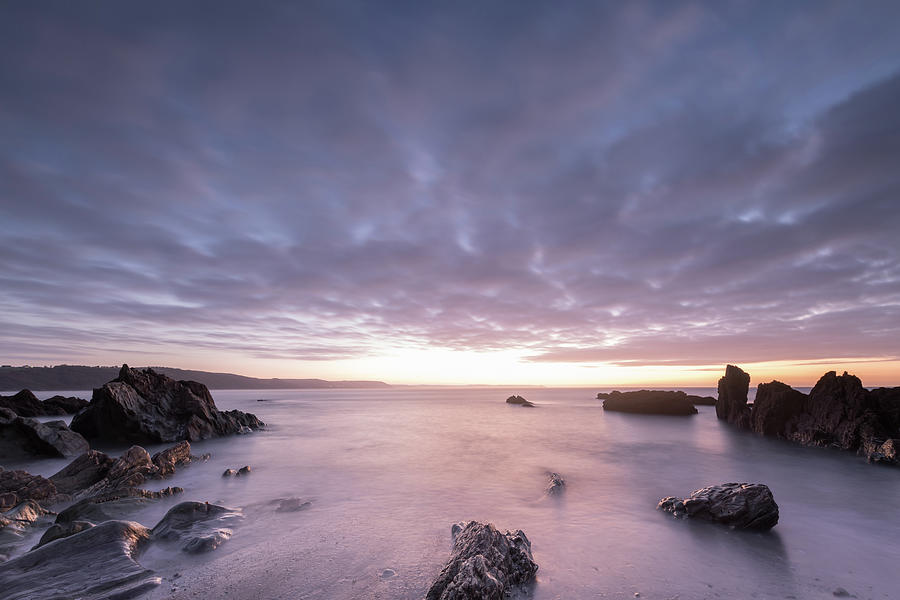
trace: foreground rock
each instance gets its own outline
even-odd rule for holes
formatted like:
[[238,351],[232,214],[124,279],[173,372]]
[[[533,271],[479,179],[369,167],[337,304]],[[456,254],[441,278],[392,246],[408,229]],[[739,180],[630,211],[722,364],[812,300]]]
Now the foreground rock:
[[750,422],[750,409],[747,404],[750,376],[738,367],[733,365],[727,365],[725,375],[718,381],[718,399],[716,403],[716,411],[718,419],[724,420],[741,428],[749,428]]
[[533,560],[530,542],[522,531],[500,533],[493,525],[471,521],[462,526],[458,526],[452,554],[426,595],[426,600],[466,600],[475,598],[487,600],[499,600],[516,587],[532,581],[539,567]]
[[183,440],[195,441],[213,437],[246,432],[264,425],[255,415],[235,410],[225,411],[218,410],[206,386],[193,381],[176,381],[151,369],[137,370],[123,365],[118,378],[95,390],[90,405],[73,418],[71,428],[89,439],[97,438],[118,442],[171,442]]
[[108,521],[74,535],[54,541],[0,564],[0,586],[4,600],[45,600],[69,598],[78,598],[82,600],[97,600],[133,598],[159,585],[160,579],[136,562],[135,558],[151,539],[151,531],[138,523],[125,521]]
[[4,470],[0,466],[0,512],[6,511],[26,500],[32,500],[45,505],[52,503],[56,498],[58,494],[56,487],[51,481],[41,476],[33,475],[21,470]]
[[[624,392],[614,391],[608,394],[601,394],[604,399],[603,406],[604,410],[632,413],[668,415],[687,415],[698,414],[697,410],[684,392],[678,391],[661,391],[642,390],[638,391]],[[597,398],[602,398],[600,393]]]
[[42,517],[52,514],[33,500],[27,500],[6,511],[0,513],[0,560],[4,560],[22,540],[28,527],[32,525]]
[[535,405],[531,402],[527,400],[523,397],[518,395],[514,395],[507,398],[506,403],[511,404],[519,405],[525,407],[534,407]]
[[666,497],[659,502],[658,509],[671,513],[678,517],[692,517],[723,524],[740,529],[769,530],[778,523],[778,507],[769,488],[762,484],[736,483],[726,483],[693,491],[689,498]]
[[821,377],[809,394],[805,394],[779,381],[759,384],[752,408],[746,406],[746,391],[737,388],[737,377],[732,368],[743,374],[749,383],[749,375],[730,365],[720,384],[720,397],[716,413],[722,418],[741,427],[746,427],[759,434],[788,440],[809,446],[825,446],[858,452],[872,462],[899,464],[897,450],[900,446],[900,388],[881,388],[866,390],[858,378],[845,372],[839,376],[832,370]]
[[7,458],[19,458],[31,456],[67,457],[79,455],[89,449],[89,444],[81,435],[73,431],[62,421],[40,422],[33,418],[19,416],[7,408],[0,408],[0,456]]
[[152,529],[154,540],[179,542],[182,550],[189,553],[198,553],[212,551],[232,536],[233,532],[230,526],[242,518],[239,511],[207,503],[193,502],[182,502],[169,510],[162,520]]
[[88,405],[88,401],[74,397],[65,397],[58,395],[42,402],[27,388],[11,396],[0,396],[0,407],[9,409],[18,415],[24,417],[53,416],[74,414]]

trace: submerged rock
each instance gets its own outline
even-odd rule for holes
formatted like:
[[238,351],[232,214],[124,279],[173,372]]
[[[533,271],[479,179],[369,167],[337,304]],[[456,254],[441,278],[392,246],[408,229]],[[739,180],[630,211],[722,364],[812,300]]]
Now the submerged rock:
[[228,468],[223,472],[222,477],[233,477],[237,475],[237,471],[234,469]]
[[237,470],[236,476],[243,476],[247,475],[251,473],[251,469],[249,465],[246,465]]
[[697,410],[689,400],[684,392],[678,391],[642,390],[638,391],[624,392],[614,391],[608,394],[604,394],[605,398],[603,405],[604,410],[631,413],[669,415],[689,415],[698,414]]
[[747,404],[750,376],[737,366],[727,365],[725,375],[718,381],[718,399],[716,403],[716,411],[718,419],[724,420],[741,428],[750,428],[750,409]]
[[239,511],[207,503],[193,502],[182,502],[171,509],[152,530],[154,540],[177,541],[182,544],[181,549],[186,552],[193,553],[212,551],[232,536],[232,529],[225,527],[243,518]]
[[530,543],[523,531],[500,533],[493,525],[470,521],[457,531],[451,556],[426,594],[426,600],[466,600],[474,598],[489,600],[500,600],[517,586],[531,582],[539,567],[533,560]]
[[283,498],[274,500],[271,504],[277,504],[276,512],[296,512],[311,508],[311,501],[304,501],[300,498],[292,497],[290,498]]
[[561,495],[565,490],[566,483],[563,477],[559,474],[555,472],[548,472],[548,483],[546,489],[546,493],[552,496]]
[[81,435],[73,431],[62,421],[41,422],[33,418],[22,417],[5,408],[0,408],[0,456],[7,458],[40,455],[54,457],[64,457],[75,456],[89,450],[89,444]]
[[778,508],[770,489],[765,484],[735,483],[726,483],[696,490],[687,498],[667,497],[662,499],[658,505],[658,509],[671,513],[677,517],[689,517],[703,519],[740,529],[769,530],[777,524],[779,515]]
[[235,410],[218,411],[206,385],[190,381],[176,381],[151,369],[137,370],[123,365],[118,378],[95,390],[90,405],[73,418],[72,428],[90,439],[97,438],[119,442],[173,442],[183,440],[193,441],[237,433],[246,428],[257,429],[264,425],[254,415]]
[[4,600],[58,600],[64,598],[78,598],[82,600],[100,600],[133,598],[159,585],[161,579],[136,562],[135,558],[150,539],[150,530],[136,522],[108,521],[65,538],[55,540],[4,563],[0,563],[0,585]]
[[525,407],[534,407],[535,405],[531,402],[527,400],[523,397],[518,395],[514,395],[507,398],[506,403],[519,405]]

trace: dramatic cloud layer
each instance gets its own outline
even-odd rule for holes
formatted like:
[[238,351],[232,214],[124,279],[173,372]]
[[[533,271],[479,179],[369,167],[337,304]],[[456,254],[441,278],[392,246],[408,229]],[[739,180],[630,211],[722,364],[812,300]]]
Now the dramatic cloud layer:
[[7,3],[0,12],[0,357],[9,362],[118,360],[114,357],[188,356],[192,352],[259,360],[331,361],[369,357],[396,349],[440,348],[472,352],[516,351],[528,361],[662,365],[900,357],[900,3],[535,3],[221,3]]

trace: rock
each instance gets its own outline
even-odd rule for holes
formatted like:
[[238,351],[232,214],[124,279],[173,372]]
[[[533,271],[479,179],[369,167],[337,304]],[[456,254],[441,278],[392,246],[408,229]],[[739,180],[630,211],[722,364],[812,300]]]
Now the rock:
[[727,483],[708,487],[692,492],[689,498],[682,499],[671,497],[663,498],[658,505],[658,509],[672,513],[677,517],[689,517],[703,519],[741,529],[768,530],[778,523],[778,507],[769,488],[762,484],[736,483]]
[[89,450],[89,444],[81,435],[73,431],[62,421],[40,422],[33,418],[22,417],[5,408],[0,408],[0,455],[9,458],[18,458],[39,455],[55,457],[66,457],[78,455]]
[[716,398],[709,396],[700,396],[687,394],[686,397],[689,402],[696,406],[700,405],[711,406],[715,406],[717,402]]
[[388,579],[392,578],[396,576],[396,572],[392,569],[387,568],[383,570],[380,576],[383,579]]
[[237,475],[237,471],[233,469],[229,468],[230,469],[227,469],[223,472],[222,477],[232,477]]
[[519,405],[525,407],[534,407],[535,405],[531,402],[520,396],[514,395],[507,398],[506,403]]
[[718,381],[718,399],[716,403],[716,409],[717,417],[741,428],[750,428],[750,409],[747,404],[750,376],[738,367],[733,365],[727,365],[725,376]]
[[182,550],[191,553],[212,551],[232,536],[232,530],[222,526],[231,524],[243,518],[239,511],[207,503],[193,502],[182,502],[169,510],[165,516],[152,530],[154,540],[175,541],[182,543]]
[[64,598],[78,598],[82,600],[96,600],[133,598],[159,585],[160,579],[136,562],[135,558],[150,539],[151,531],[137,523],[124,521],[109,521],[65,538],[55,540],[8,561],[0,565],[0,584],[5,600],[56,600]]
[[90,405],[73,418],[71,427],[89,439],[97,438],[115,442],[174,442],[184,440],[193,441],[237,433],[243,428],[257,429],[265,425],[253,415],[234,410],[218,411],[206,385],[190,381],[176,381],[151,369],[137,370],[123,365],[118,378],[95,390]]
[[288,498],[278,499],[272,502],[278,504],[275,512],[295,512],[307,509],[307,508],[311,507],[311,502],[307,501],[303,501],[299,498],[294,497]]
[[832,592],[833,596],[838,597],[851,597],[851,594],[845,589],[841,587],[838,587]]
[[4,396],[0,395],[0,408],[5,408],[10,410],[19,416],[26,417],[46,416],[45,408],[39,399],[28,389],[24,389],[19,392],[11,396]]
[[148,503],[157,499],[184,493],[182,488],[173,486],[156,491],[150,491],[138,488],[126,488],[113,491],[109,493],[95,495],[82,499],[59,513],[56,519],[56,524],[67,524],[76,521],[86,521],[94,523],[99,523],[109,520],[122,519]]
[[188,464],[192,461],[191,448],[190,443],[185,440],[154,455],[151,460],[157,468],[160,475],[168,475],[174,473],[177,467]]
[[33,500],[42,504],[48,504],[53,502],[58,494],[56,487],[51,481],[41,476],[33,475],[21,470],[14,470],[10,471],[0,468],[0,511],[6,511],[24,501]]
[[250,465],[246,465],[242,467],[237,471],[236,476],[242,476],[250,474],[251,470]]
[[794,420],[802,411],[807,396],[785,384],[777,381],[759,385],[750,418],[750,426],[753,431],[762,434],[787,439],[791,437],[795,425]]
[[603,405],[604,410],[631,413],[669,415],[690,415],[697,414],[697,410],[689,400],[684,392],[678,391],[662,391],[640,390],[641,391],[624,392],[614,391],[606,395]]
[[546,489],[546,493],[552,496],[561,495],[565,490],[566,483],[564,479],[560,474],[553,472],[548,472],[548,483]]
[[50,481],[54,484],[60,493],[72,495],[99,482],[106,477],[115,460],[104,453],[95,450],[91,450],[78,457],[58,472],[50,477]]
[[455,539],[451,556],[426,594],[426,600],[466,600],[474,598],[486,600],[501,600],[517,586],[527,583],[533,579],[538,568],[532,557],[530,542],[522,531],[500,533],[493,525],[470,521],[459,532]]
[[7,555],[22,541],[28,527],[34,524],[37,520],[46,515],[53,514],[46,510],[33,500],[27,500],[0,514],[0,554]]
[[68,537],[75,534],[95,526],[94,523],[86,521],[74,521],[72,522],[63,524],[55,523],[48,528],[43,535],[35,548],[37,548],[57,539]]
[[[89,401],[75,397],[64,397],[60,395],[56,395],[44,401],[43,404],[46,414],[75,414],[89,405]],[[62,412],[49,412],[50,410],[60,411]]]

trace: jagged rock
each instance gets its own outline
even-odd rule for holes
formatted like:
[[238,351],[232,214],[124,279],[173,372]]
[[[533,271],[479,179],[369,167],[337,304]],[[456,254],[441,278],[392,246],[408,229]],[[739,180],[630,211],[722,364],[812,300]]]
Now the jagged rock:
[[795,425],[794,420],[802,411],[807,396],[785,384],[777,381],[759,385],[753,407],[751,411],[750,424],[753,431],[766,435],[784,438],[790,438],[792,434],[792,429]]
[[527,400],[523,397],[518,395],[514,395],[507,398],[506,403],[519,405],[525,407],[534,407],[535,405],[531,402]]
[[736,483],[726,483],[696,490],[687,498],[667,497],[662,499],[658,505],[658,509],[671,513],[678,517],[689,517],[702,519],[742,529],[769,530],[778,523],[778,507],[769,488],[762,484]]
[[89,444],[81,435],[73,431],[62,421],[52,421],[43,423],[33,418],[19,416],[7,408],[0,408],[0,456],[11,458],[36,455],[65,457],[77,455],[89,450]]
[[[88,401],[81,398],[73,397],[65,397],[57,395],[42,402],[45,410],[45,414],[75,414],[89,405]],[[51,410],[57,411],[51,413]]]
[[566,483],[563,477],[559,474],[555,472],[548,472],[548,483],[546,489],[546,493],[552,496],[561,495],[565,490]]
[[48,528],[42,536],[39,542],[34,548],[37,548],[57,539],[68,537],[75,534],[95,526],[94,523],[87,521],[73,521],[65,524],[55,523]]
[[152,456],[152,462],[158,469],[159,475],[168,475],[174,473],[177,466],[181,466],[190,463],[192,459],[190,442],[183,441]]
[[532,557],[530,543],[522,531],[500,533],[493,525],[470,521],[458,531],[450,558],[428,591],[425,600],[466,600],[474,598],[486,600],[500,600],[517,586],[527,583],[533,579],[538,568]]
[[82,600],[98,600],[134,598],[158,585],[162,580],[136,562],[135,558],[150,539],[150,530],[138,523],[123,521],[108,521],[77,534],[54,541],[0,564],[0,586],[4,600],[58,600],[64,598],[78,598]]
[[173,442],[183,440],[193,441],[237,433],[244,428],[257,429],[265,425],[252,414],[234,410],[218,411],[206,385],[190,381],[176,381],[151,369],[137,370],[123,365],[118,378],[95,390],[90,405],[73,418],[72,428],[90,439],[97,438],[119,442]]
[[193,502],[182,502],[169,510],[162,520],[152,529],[154,540],[175,541],[182,543],[181,550],[192,553],[212,551],[232,536],[232,530],[226,527],[243,518],[239,511],[207,503]]
[[735,365],[727,365],[725,376],[718,381],[718,399],[716,403],[716,409],[717,417],[741,428],[750,428],[750,409],[747,404],[748,393],[749,389],[750,375]]
[[[45,408],[39,399],[28,389],[24,389],[19,392],[11,396],[4,396],[0,395],[0,408],[5,408],[10,410],[19,416],[26,417],[46,416]],[[53,415],[58,413],[49,413]]]
[[0,511],[6,511],[24,501],[31,500],[46,504],[52,502],[58,494],[56,487],[51,481],[41,476],[33,475],[21,470],[4,470],[0,467]]
[[615,391],[604,395],[606,398],[603,403],[604,410],[632,413],[670,415],[691,415],[699,413],[684,392],[679,391],[661,391],[642,390],[638,391],[624,392]]
[[95,450],[91,450],[78,457],[58,472],[50,477],[50,481],[54,484],[59,492],[63,494],[73,495],[80,491],[92,486],[106,477],[115,460],[104,453]]
[[233,469],[229,468],[223,472],[222,477],[233,477],[237,475],[237,471]]

